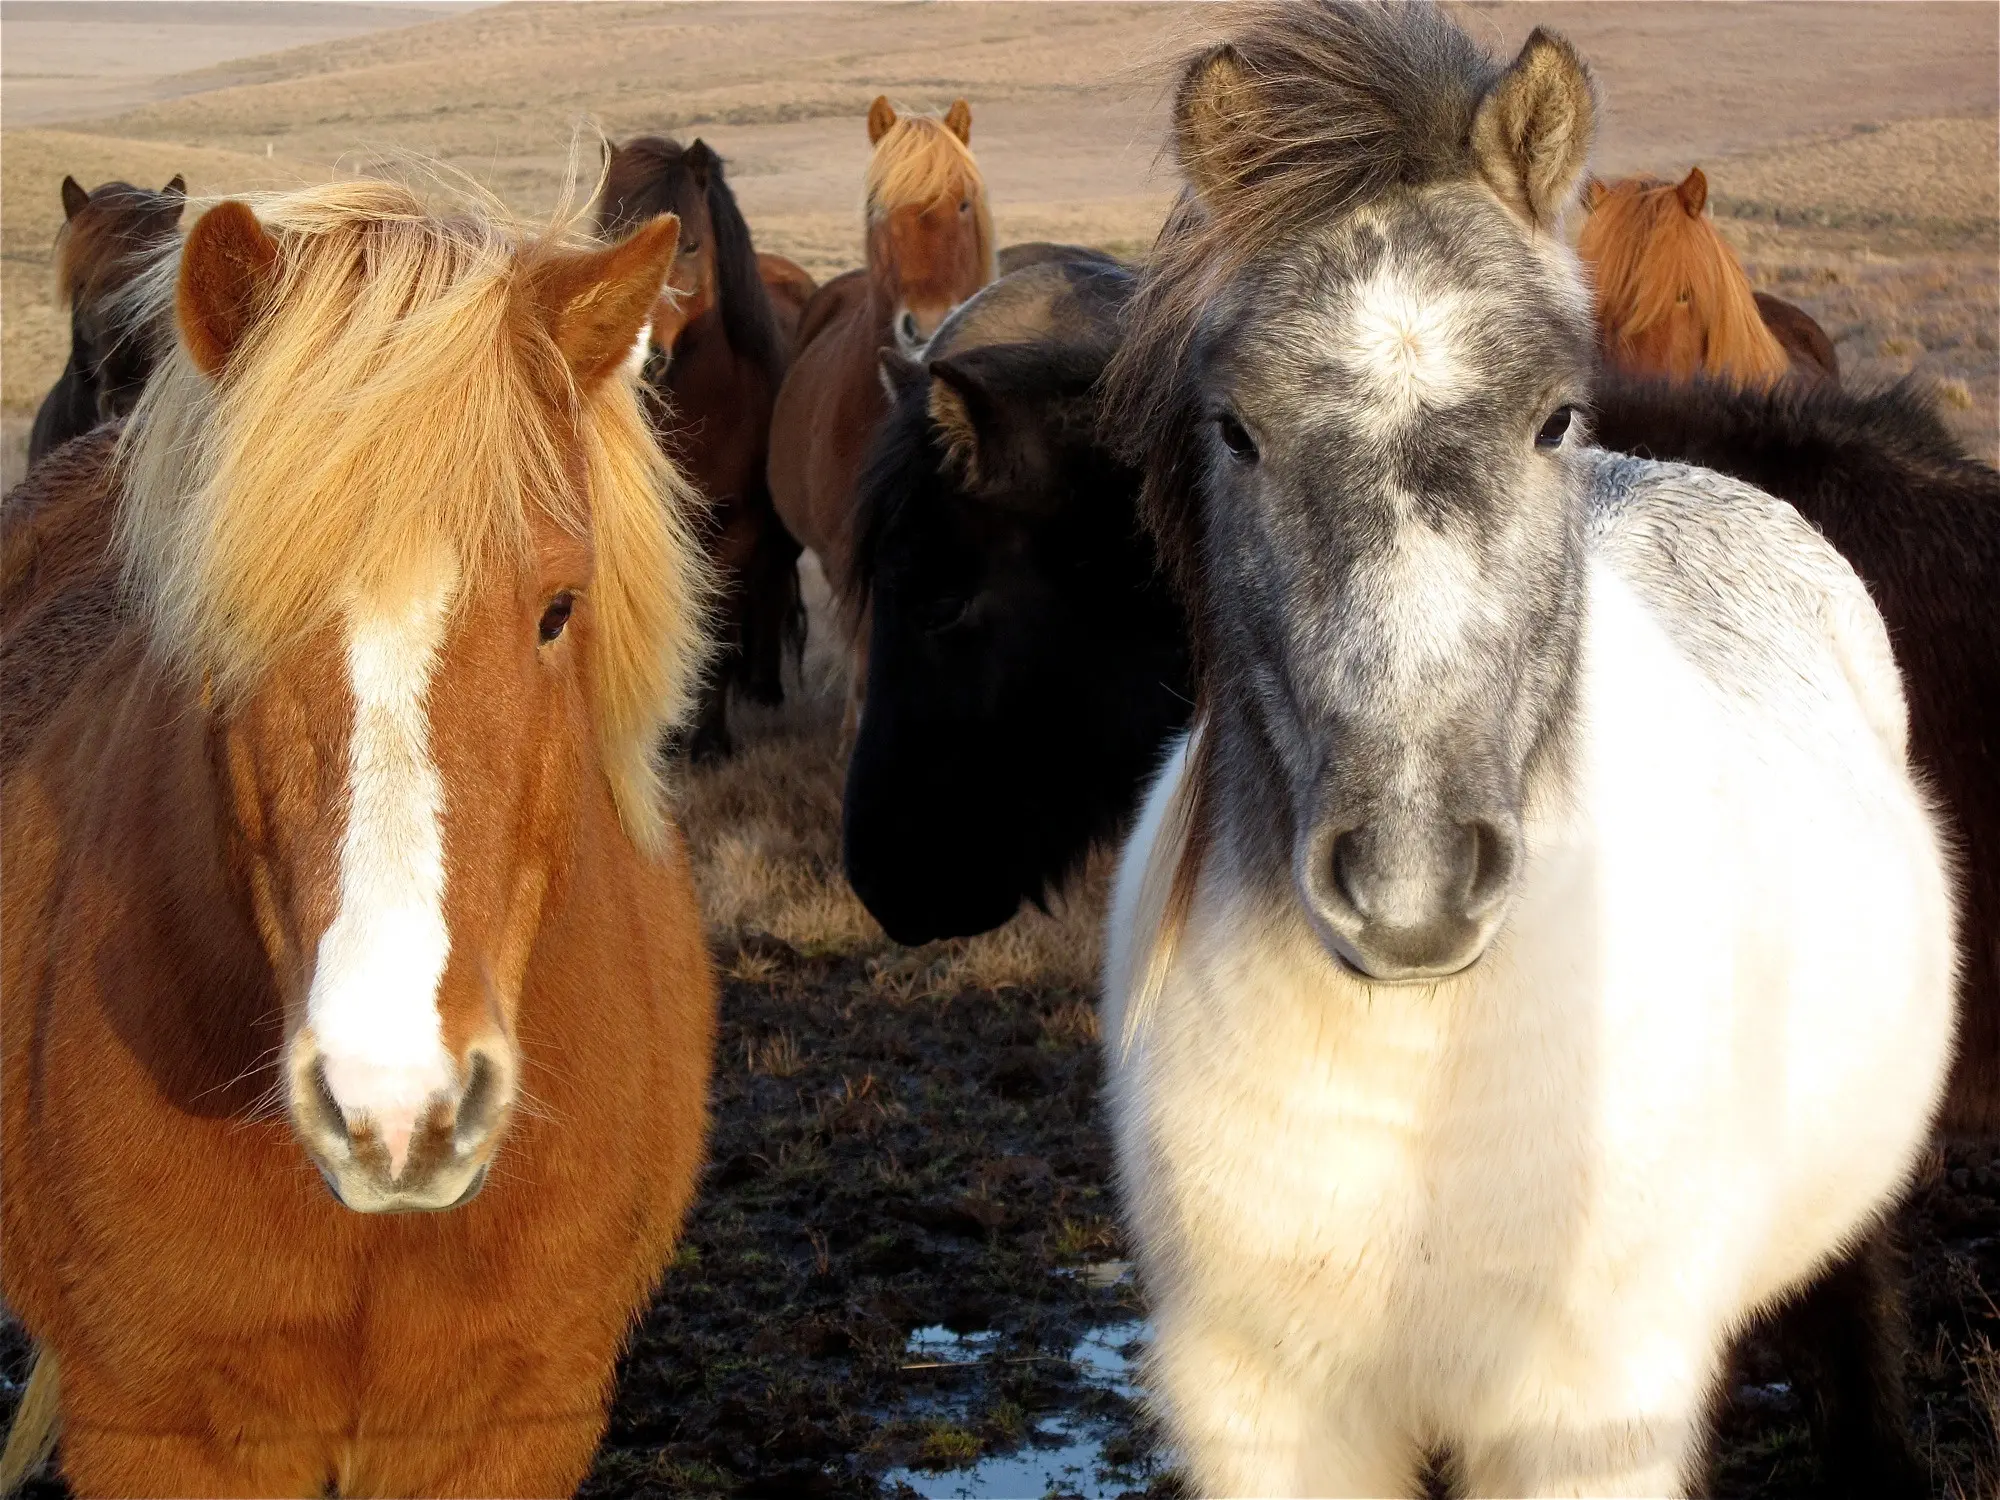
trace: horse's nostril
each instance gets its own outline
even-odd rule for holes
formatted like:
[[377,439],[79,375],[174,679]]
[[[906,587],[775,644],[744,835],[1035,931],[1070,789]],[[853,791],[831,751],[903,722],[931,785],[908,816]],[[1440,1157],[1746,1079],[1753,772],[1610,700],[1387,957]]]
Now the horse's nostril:
[[1356,830],[1349,830],[1336,835],[1331,846],[1329,859],[1332,889],[1357,916],[1367,917],[1366,884],[1356,858]]
[[1471,868],[1466,897],[1467,915],[1477,915],[1506,893],[1518,863],[1517,840],[1491,822],[1479,821],[1466,825],[1471,847]]
[[466,1086],[459,1102],[454,1132],[457,1143],[463,1148],[476,1144],[493,1130],[504,1105],[501,1070],[484,1051],[474,1051],[471,1055]]
[[310,1075],[312,1098],[322,1128],[337,1139],[344,1141],[352,1139],[345,1116],[338,1103],[326,1075],[323,1058],[316,1058],[313,1064]]

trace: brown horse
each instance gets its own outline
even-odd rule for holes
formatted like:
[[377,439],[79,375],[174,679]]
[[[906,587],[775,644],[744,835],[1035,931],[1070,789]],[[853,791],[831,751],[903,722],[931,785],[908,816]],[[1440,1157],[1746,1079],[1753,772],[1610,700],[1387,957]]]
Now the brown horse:
[[[984,184],[969,146],[971,110],[962,98],[944,116],[898,115],[885,97],[877,97],[868,114],[868,133],[874,149],[865,178],[866,271],[839,276],[821,287],[801,316],[798,346],[774,410],[769,471],[773,500],[790,534],[816,553],[827,578],[837,586],[849,576],[850,524],[859,470],[870,438],[889,406],[877,362],[883,349],[921,347],[951,310],[995,277],[994,237]],[[855,683],[848,702],[851,731],[865,649],[865,632],[856,632],[853,656]]]
[[[69,448],[7,499],[1,630],[11,671],[35,660],[35,637],[67,631],[58,681],[0,683],[22,745],[0,768],[7,855],[0,884],[0,1278],[41,1353],[5,1465],[13,1479],[59,1407],[66,1478],[81,1494],[558,1494],[574,1489],[603,1430],[618,1346],[672,1250],[701,1154],[716,996],[686,861],[662,799],[655,749],[699,673],[702,559],[682,514],[694,500],[654,443],[627,372],[676,246],[677,224],[660,218],[610,249],[520,235],[481,210],[435,216],[406,188],[367,182],[212,208],[143,285],[179,335],[125,429]],[[112,558],[73,539],[114,537]]]
[[1600,341],[1606,360],[1626,373],[1688,380],[1699,374],[1762,388],[1789,374],[1838,381],[1838,361],[1831,339],[1802,309],[1766,293],[1754,293],[1739,262],[1706,214],[1707,181],[1697,166],[1677,185],[1645,176],[1587,184],[1584,197],[1589,214],[1578,236],[1577,253],[1594,270]]
[[800,549],[773,509],[766,472],[772,408],[789,352],[747,226],[725,179],[722,160],[699,138],[687,146],[659,137],[639,137],[611,151],[597,210],[598,233],[611,238],[664,211],[679,215],[683,235],[666,296],[655,313],[644,391],[654,428],[707,500],[704,540],[722,588],[719,621],[722,650],[706,686],[688,745],[691,756],[702,759],[728,754],[727,697],[732,686],[757,703],[783,701],[782,663],[803,647],[805,624],[796,566]]
[[57,244],[58,295],[71,314],[71,349],[66,367],[40,406],[30,433],[29,463],[102,422],[130,412],[159,354],[153,330],[134,326],[119,294],[173,239],[186,201],[184,180],[178,173],[157,193],[115,180],[87,193],[73,177],[65,176],[60,190],[66,219]]
[[806,306],[818,290],[818,284],[805,268],[785,256],[767,252],[757,252],[758,268],[776,319],[789,347],[795,344],[800,319]]

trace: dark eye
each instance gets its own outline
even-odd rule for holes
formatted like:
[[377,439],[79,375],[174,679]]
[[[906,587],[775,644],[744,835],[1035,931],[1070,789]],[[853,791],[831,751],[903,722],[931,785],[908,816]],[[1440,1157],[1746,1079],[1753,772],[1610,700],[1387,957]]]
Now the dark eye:
[[541,616],[538,627],[540,644],[550,644],[562,634],[572,614],[575,598],[573,591],[564,590],[552,598]]
[[683,243],[678,252],[681,257],[687,257],[697,254],[702,246],[697,242],[692,243]]
[[1574,409],[1567,405],[1556,409],[1544,422],[1537,433],[1535,441],[1538,447],[1551,448],[1559,446],[1570,427],[1574,416]]
[[1235,458],[1247,464],[1256,462],[1259,456],[1257,446],[1247,431],[1233,413],[1225,411],[1217,415],[1216,420],[1219,434],[1224,445]]
[[963,620],[969,607],[969,600],[955,596],[944,595],[925,600],[916,605],[912,613],[919,629],[927,633],[936,633],[948,629]]
[[970,208],[970,203],[969,199],[962,199],[958,210],[962,214],[968,213]]

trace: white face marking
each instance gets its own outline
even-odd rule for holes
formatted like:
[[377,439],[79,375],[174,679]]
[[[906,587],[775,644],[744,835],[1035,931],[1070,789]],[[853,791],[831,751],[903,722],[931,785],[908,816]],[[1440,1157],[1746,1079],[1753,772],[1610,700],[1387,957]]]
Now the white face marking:
[[623,363],[623,373],[626,378],[635,380],[640,377],[650,354],[653,320],[649,319],[640,329],[631,349]]
[[1333,359],[1361,382],[1365,392],[1362,415],[1370,428],[1383,437],[1394,436],[1425,410],[1451,404],[1472,389],[1473,380],[1460,354],[1470,322],[1467,300],[1455,291],[1423,291],[1392,269],[1382,269],[1356,288],[1351,313],[1334,340]]
[[413,1130],[436,1094],[451,1087],[456,1071],[443,1043],[437,992],[451,945],[444,914],[443,787],[430,751],[427,690],[443,638],[455,577],[449,570],[396,606],[357,609],[348,619],[347,655],[355,713],[349,748],[349,808],[341,846],[337,912],[320,941],[306,1016],[319,1047],[328,1087],[351,1128],[369,1122],[389,1151],[392,1175],[399,1174]]

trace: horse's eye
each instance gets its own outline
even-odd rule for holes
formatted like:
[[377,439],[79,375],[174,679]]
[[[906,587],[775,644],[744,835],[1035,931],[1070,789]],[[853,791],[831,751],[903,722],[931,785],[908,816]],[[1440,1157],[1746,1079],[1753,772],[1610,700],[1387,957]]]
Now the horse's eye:
[[1560,446],[1573,420],[1574,410],[1571,406],[1565,405],[1556,409],[1543,423],[1537,433],[1535,441],[1538,447],[1551,448]]
[[540,644],[550,644],[562,634],[572,614],[575,598],[573,591],[564,590],[553,597],[545,608],[538,625]]
[[1224,445],[1235,458],[1247,464],[1253,464],[1258,460],[1259,452],[1253,439],[1237,417],[1232,412],[1225,411],[1218,413],[1216,420],[1219,434]]
[[696,243],[682,243],[678,253],[680,257],[689,257],[698,253],[701,247],[697,241]]
[[969,213],[970,207],[970,203],[969,199],[962,199],[958,211],[962,214]]
[[969,600],[957,596],[941,595],[924,601],[913,610],[918,628],[925,633],[938,633],[950,628],[963,620],[969,608]]
[[1677,294],[1677,305],[1686,306],[1690,304],[1692,299],[1692,295],[1690,291],[1684,289]]

